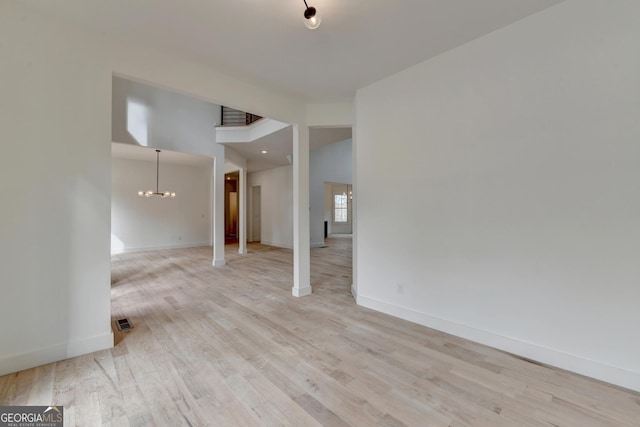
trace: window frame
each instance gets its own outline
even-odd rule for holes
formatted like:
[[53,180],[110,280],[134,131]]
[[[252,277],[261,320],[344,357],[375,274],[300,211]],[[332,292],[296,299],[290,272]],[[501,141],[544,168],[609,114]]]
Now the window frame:
[[[334,193],[332,198],[333,204],[332,214],[333,224],[349,224],[349,196],[344,192],[342,193]],[[343,211],[345,220],[341,221],[338,220],[336,215],[338,211]],[[344,208],[343,206],[338,207],[338,197],[345,199],[340,201],[341,206],[344,201]]]

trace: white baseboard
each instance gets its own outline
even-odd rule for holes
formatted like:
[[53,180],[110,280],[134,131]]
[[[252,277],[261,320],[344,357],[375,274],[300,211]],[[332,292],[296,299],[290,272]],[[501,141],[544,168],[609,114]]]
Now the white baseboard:
[[265,245],[270,246],[288,249],[293,249],[293,246],[291,245],[273,242],[269,241],[263,241],[265,240],[261,241],[261,244]]
[[357,287],[352,282],[351,289],[351,293],[356,302],[357,304],[358,302],[358,296]]
[[311,294],[312,293],[312,289],[309,285],[308,287],[300,288],[293,287],[292,290],[292,295],[296,297],[303,297]]
[[110,331],[109,333],[84,339],[62,343],[52,346],[35,350],[27,353],[10,355],[0,358],[0,376],[39,366],[74,357],[98,351],[108,349],[113,347],[114,343],[113,333]]
[[121,249],[111,249],[111,255],[114,255],[124,253],[129,253],[149,251],[157,250],[174,249],[183,249],[188,248],[199,247],[212,246],[212,242],[197,242],[193,243],[188,243],[169,245],[164,245],[144,247],[132,247]]
[[571,354],[489,332],[446,320],[423,313],[358,294],[356,289],[356,301],[358,305],[388,314],[434,329],[489,346],[542,363],[636,391],[640,391],[640,373],[619,368]]

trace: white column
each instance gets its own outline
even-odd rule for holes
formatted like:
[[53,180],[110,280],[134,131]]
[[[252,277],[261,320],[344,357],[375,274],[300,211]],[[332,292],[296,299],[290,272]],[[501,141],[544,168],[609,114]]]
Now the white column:
[[310,275],[310,234],[309,211],[309,130],[308,126],[293,125],[293,190],[294,260],[294,284],[292,290],[294,296],[299,297],[311,294]]
[[352,127],[352,193],[353,197],[352,202],[352,279],[351,292],[356,302],[358,301],[358,272],[357,268],[358,264],[358,213],[358,179],[357,158],[358,140],[357,125],[354,118],[354,123]]
[[224,172],[224,148],[221,155],[214,157],[212,195],[213,207],[212,205],[213,250],[213,266],[221,266],[225,264],[224,254],[225,246],[224,223],[224,191],[225,187]]
[[247,254],[247,229],[246,225],[247,213],[247,191],[246,168],[240,168],[239,173],[239,183],[238,187],[239,197],[239,248],[238,250],[239,254]]

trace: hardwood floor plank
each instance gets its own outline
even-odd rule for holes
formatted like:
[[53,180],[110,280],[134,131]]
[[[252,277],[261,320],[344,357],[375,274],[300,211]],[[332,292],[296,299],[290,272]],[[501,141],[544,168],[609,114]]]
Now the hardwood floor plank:
[[326,407],[311,395],[306,393],[294,399],[294,402],[302,408],[323,426],[341,427],[350,426],[333,412]]
[[355,305],[351,293],[351,240],[344,238],[327,239],[328,247],[311,250],[313,295],[298,299],[292,297],[293,251],[250,243],[248,255],[237,255],[237,246],[227,246],[226,266],[211,268],[211,247],[132,253],[112,257],[112,319],[127,317],[135,326],[128,333],[114,330],[115,348],[0,377],[0,405],[52,404],[65,405],[65,426],[146,426],[422,426],[445,427],[525,426],[637,427],[640,416],[640,394],[532,362],[478,344]]
[[35,405],[39,406],[46,405],[50,405],[55,375],[55,364],[49,364],[38,367],[34,369],[34,374],[28,394],[27,399],[27,405]]

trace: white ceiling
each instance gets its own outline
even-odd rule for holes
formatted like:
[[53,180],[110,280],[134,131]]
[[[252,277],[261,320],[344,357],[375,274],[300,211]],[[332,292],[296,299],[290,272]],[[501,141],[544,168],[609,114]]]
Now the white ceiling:
[[[41,11],[68,19],[106,34],[140,43],[184,57],[262,84],[269,85],[303,97],[310,101],[326,102],[352,99],[357,89],[558,3],[563,0],[309,0],[309,4],[315,6],[323,17],[320,29],[309,31],[303,25],[303,0],[126,0],[58,0],[54,1],[22,0]],[[247,158],[249,172],[289,164],[286,156],[292,152],[291,132],[286,129],[255,142],[243,144],[233,144],[233,148]],[[349,129],[311,129],[311,149],[351,137]],[[163,152],[160,157],[163,161],[196,165],[209,165],[210,159],[181,153]],[[155,155],[153,151],[114,144],[113,157],[144,158]],[[262,149],[267,149],[268,155],[259,154]]]
[[310,101],[338,101],[352,98],[357,89],[558,3],[563,0],[309,0],[322,16],[322,25],[312,32],[303,26],[304,0],[111,0],[107,1],[89,0],[21,0],[45,12],[65,17],[102,32],[171,52],[254,81],[300,95]]
[[[228,143],[223,145],[234,150],[247,160],[247,172],[254,172],[281,166],[288,165],[289,163],[285,156],[292,154],[293,147],[292,128],[289,126],[252,142],[240,143]],[[267,150],[266,154],[261,153],[262,150]]]
[[[291,126],[285,128],[252,142],[240,143],[228,143],[224,145],[236,151],[247,159],[247,172],[254,172],[290,164],[287,156],[292,155],[293,149],[293,139]],[[322,146],[342,141],[351,138],[352,134],[351,128],[310,128],[310,150],[316,149]],[[265,154],[261,153],[264,149],[268,152]]]

